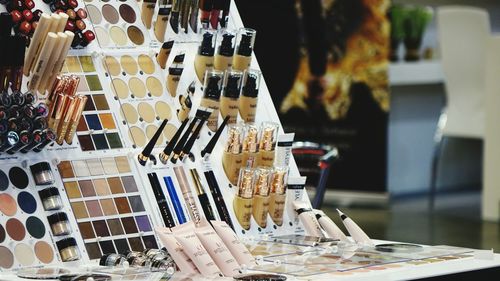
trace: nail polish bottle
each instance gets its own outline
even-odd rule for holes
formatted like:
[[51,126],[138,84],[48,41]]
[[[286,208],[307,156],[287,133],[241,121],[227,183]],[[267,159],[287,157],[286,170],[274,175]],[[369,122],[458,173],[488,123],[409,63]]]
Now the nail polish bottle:
[[214,59],[214,68],[217,70],[224,71],[232,67],[233,58],[235,47],[235,32],[230,30],[222,29],[218,33],[216,43],[216,48],[217,52]]
[[247,28],[240,28],[237,36],[236,53],[233,59],[233,69],[243,71],[249,68],[251,63],[252,53],[254,45],[256,33],[255,29]]
[[213,68],[214,64],[215,40],[215,31],[207,29],[203,29],[200,31],[201,37],[201,43],[198,49],[198,51],[195,57],[194,65],[195,71],[199,81],[204,81],[204,75],[207,69]]
[[226,71],[224,79],[224,85],[221,98],[220,99],[220,110],[222,118],[229,116],[228,124],[236,124],[237,120],[239,105],[239,98],[240,94],[241,84],[243,73],[239,71]]
[[233,185],[237,183],[240,169],[243,163],[241,149],[242,149],[243,133],[244,129],[242,125],[237,124],[233,124],[228,126],[228,136],[226,145],[223,153],[222,162],[225,173],[229,180]]
[[265,228],[267,224],[267,219],[269,211],[269,193],[270,195],[269,181],[272,170],[268,168],[257,168],[255,172],[255,183],[253,201],[253,207],[252,211],[254,219],[260,227]]
[[255,122],[256,117],[256,113],[258,101],[258,96],[260,84],[261,74],[259,70],[250,69],[244,72],[241,93],[239,100],[239,111],[240,115],[244,122]]
[[263,122],[261,126],[260,132],[260,136],[259,151],[257,159],[257,166],[273,167],[274,163],[275,155],[275,149],[278,129],[279,125],[273,122]]
[[288,167],[276,167],[271,176],[270,185],[269,208],[269,213],[274,223],[280,227],[283,223],[283,217],[285,205],[286,195],[287,182],[288,178]]
[[207,121],[207,125],[209,129],[213,132],[217,131],[219,114],[220,104],[220,97],[222,88],[223,72],[218,71],[214,70],[207,70],[205,75],[204,86],[204,94],[202,100],[201,98],[200,106],[209,108],[213,110]]
[[236,218],[243,229],[248,230],[250,229],[250,222],[252,214],[253,202],[252,198],[253,194],[254,170],[252,169],[247,168],[241,169],[238,183],[238,190],[236,195],[233,201],[233,206]]
[[252,123],[245,123],[245,129],[243,145],[242,160],[242,166],[248,168],[256,168],[256,161],[258,154],[258,146],[259,148],[258,135],[259,131],[257,126]]

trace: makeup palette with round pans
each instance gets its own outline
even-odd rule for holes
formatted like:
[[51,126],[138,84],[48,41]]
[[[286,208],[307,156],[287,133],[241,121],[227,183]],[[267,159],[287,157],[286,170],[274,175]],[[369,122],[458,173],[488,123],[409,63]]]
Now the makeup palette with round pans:
[[21,166],[21,163],[17,162],[2,163],[0,170],[0,270],[10,270],[23,267],[38,266],[43,266],[58,262],[55,248],[51,240],[50,228],[42,202],[38,194],[38,189],[35,185],[34,178],[29,169]]
[[128,51],[118,50],[106,53],[108,54],[102,58],[102,65],[107,75],[108,85],[104,85],[104,88],[109,87],[109,93],[112,93],[121,110],[119,116],[121,123],[124,124],[122,128],[128,131],[129,141],[129,145],[133,147],[144,147],[149,141],[159,127],[160,121],[165,119],[169,120],[169,125],[164,129],[163,133],[156,143],[156,145],[162,145],[172,136],[179,124],[176,124],[175,114],[175,99],[168,94],[162,78],[164,74],[162,70],[152,58],[149,54],[139,53],[132,54]]
[[97,40],[101,48],[148,46],[150,41],[150,36],[140,18],[140,10],[136,0],[126,0],[113,2],[109,1],[92,1],[86,5],[89,19],[93,23]]

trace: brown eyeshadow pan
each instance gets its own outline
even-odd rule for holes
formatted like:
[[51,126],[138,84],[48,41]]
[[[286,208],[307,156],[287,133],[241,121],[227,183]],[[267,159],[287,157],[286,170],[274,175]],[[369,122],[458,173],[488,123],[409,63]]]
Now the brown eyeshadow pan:
[[105,220],[96,220],[98,221],[93,221],[92,223],[94,227],[95,231],[97,237],[106,237],[110,236],[110,232],[109,231]]
[[94,242],[92,243],[86,243],[85,246],[90,259],[99,259],[102,255],[102,253],[98,244]]
[[89,216],[88,212],[84,203],[85,202],[71,202],[71,206],[74,214],[77,220],[80,219],[88,218]]
[[107,222],[110,231],[113,236],[118,235],[122,235],[124,234],[124,230],[121,223],[119,219],[108,219]]
[[100,204],[99,204],[98,200],[89,200],[91,201],[86,201],[85,204],[87,207],[88,212],[91,218],[92,217],[99,217],[103,216],[103,215]]
[[74,176],[74,174],[70,161],[61,161],[58,166],[59,173],[60,173],[62,178],[73,178]]
[[127,34],[130,39],[134,44],[138,45],[142,45],[144,42],[144,36],[142,32],[138,27],[134,26],[131,26],[127,28]]
[[65,182],[64,185],[65,189],[67,194],[70,199],[81,198],[82,196],[82,195],[78,186],[78,183],[75,181],[71,181],[69,182]]
[[119,177],[112,177],[107,179],[108,183],[109,186],[112,193],[113,194],[119,194],[124,193],[124,190],[121,181]]
[[117,209],[120,214],[126,214],[131,213],[131,209],[129,205],[128,201],[126,197],[120,197],[114,199]]
[[144,249],[143,243],[139,237],[133,237],[128,239],[130,246],[133,251],[141,251],[141,253]]
[[119,8],[119,12],[121,16],[126,22],[130,23],[134,23],[136,20],[136,14],[133,8],[127,4],[121,4]]
[[104,215],[109,216],[115,215],[118,214],[118,213],[114,204],[114,203],[113,199],[101,199],[100,202]]
[[121,218],[122,224],[127,235],[128,234],[138,233],[138,229],[136,225],[135,221],[133,217],[127,217],[125,218]]
[[83,223],[78,223],[79,228],[82,235],[83,239],[92,239],[96,237],[91,223],[89,222],[81,222]]
[[78,183],[80,187],[81,192],[84,197],[91,197],[96,196],[96,193],[93,185],[91,180],[81,180],[83,181],[79,181]]

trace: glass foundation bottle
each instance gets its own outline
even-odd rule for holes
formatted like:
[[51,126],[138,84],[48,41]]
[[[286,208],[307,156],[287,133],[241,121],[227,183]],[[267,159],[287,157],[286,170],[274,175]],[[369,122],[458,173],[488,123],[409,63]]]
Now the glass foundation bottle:
[[236,70],[242,71],[246,70],[250,67],[253,49],[255,40],[256,32],[254,29],[248,28],[240,28],[237,35],[236,44],[236,53],[233,58],[233,69]]
[[256,161],[258,154],[258,149],[259,145],[258,138],[258,132],[259,134],[258,128],[255,124],[251,123],[247,123],[249,124],[245,124],[245,128],[242,153],[242,163],[243,167],[250,168],[256,168]]
[[220,97],[222,88],[223,72],[218,71],[214,70],[207,70],[205,75],[204,88],[204,94],[202,100],[201,98],[200,106],[209,108],[213,110],[207,121],[207,125],[209,129],[213,132],[217,131],[218,126],[218,122],[220,105]]
[[198,49],[198,51],[195,57],[194,63],[195,71],[200,82],[204,80],[203,74],[204,75],[207,69],[213,68],[214,64],[215,40],[215,31],[207,29],[203,29],[200,31],[201,37],[201,43]]
[[285,205],[286,195],[286,191],[288,175],[288,167],[279,167],[274,169],[273,173],[271,174],[270,185],[269,208],[269,214],[276,225],[281,226],[283,223],[283,217]]
[[267,168],[257,168],[255,172],[255,183],[253,201],[253,206],[252,210],[253,216],[255,220],[260,227],[265,228],[267,224],[267,219],[269,211],[269,203],[270,195],[269,197],[270,190],[269,185],[269,181],[272,170]]
[[253,202],[252,198],[253,194],[254,170],[252,169],[247,168],[241,169],[238,183],[238,190],[236,195],[233,201],[233,208],[237,219],[242,228],[246,230],[250,230],[250,224],[252,213]]
[[259,149],[257,160],[257,166],[271,167],[274,165],[276,141],[278,128],[279,124],[272,122],[263,122],[261,126],[260,134],[260,138]]
[[223,29],[221,29],[217,36],[216,48],[217,52],[214,59],[214,68],[217,70],[224,71],[232,67],[233,58],[235,47],[235,38],[236,36],[234,31]]
[[242,125],[237,125],[233,124],[228,127],[228,136],[226,145],[223,153],[222,162],[225,173],[232,185],[236,185],[239,177],[240,169],[243,164],[242,146],[244,129]]
[[235,124],[237,121],[238,112],[239,108],[239,98],[240,94],[241,84],[243,73],[239,71],[226,71],[224,79],[224,85],[221,98],[220,99],[220,109],[221,115],[223,119],[227,116],[229,116],[228,124]]
[[255,122],[258,99],[259,87],[260,86],[261,72],[258,70],[251,69],[244,72],[241,93],[239,100],[239,112],[241,117],[244,122]]

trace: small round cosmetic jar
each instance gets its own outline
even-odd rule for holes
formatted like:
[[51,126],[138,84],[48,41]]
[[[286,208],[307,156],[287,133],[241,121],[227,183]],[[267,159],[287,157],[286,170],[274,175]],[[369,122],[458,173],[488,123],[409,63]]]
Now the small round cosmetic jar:
[[75,239],[73,238],[66,238],[56,242],[61,258],[63,262],[74,261],[80,259],[80,253]]
[[52,231],[54,236],[56,236],[67,235],[71,233],[71,229],[70,224],[68,220],[67,214],[62,212],[60,212],[52,215],[48,216],[48,220]]
[[59,190],[55,187],[50,187],[39,191],[39,195],[42,201],[43,206],[45,211],[58,210],[62,208],[63,207],[61,198],[59,192]]
[[38,163],[30,166],[30,169],[34,178],[36,185],[48,185],[53,184],[55,180],[54,179],[50,165],[48,162],[40,162]]
[[122,265],[125,261],[126,263],[126,259],[123,255],[119,254],[113,254],[106,254],[102,256],[99,262],[99,265],[104,266],[117,266]]

